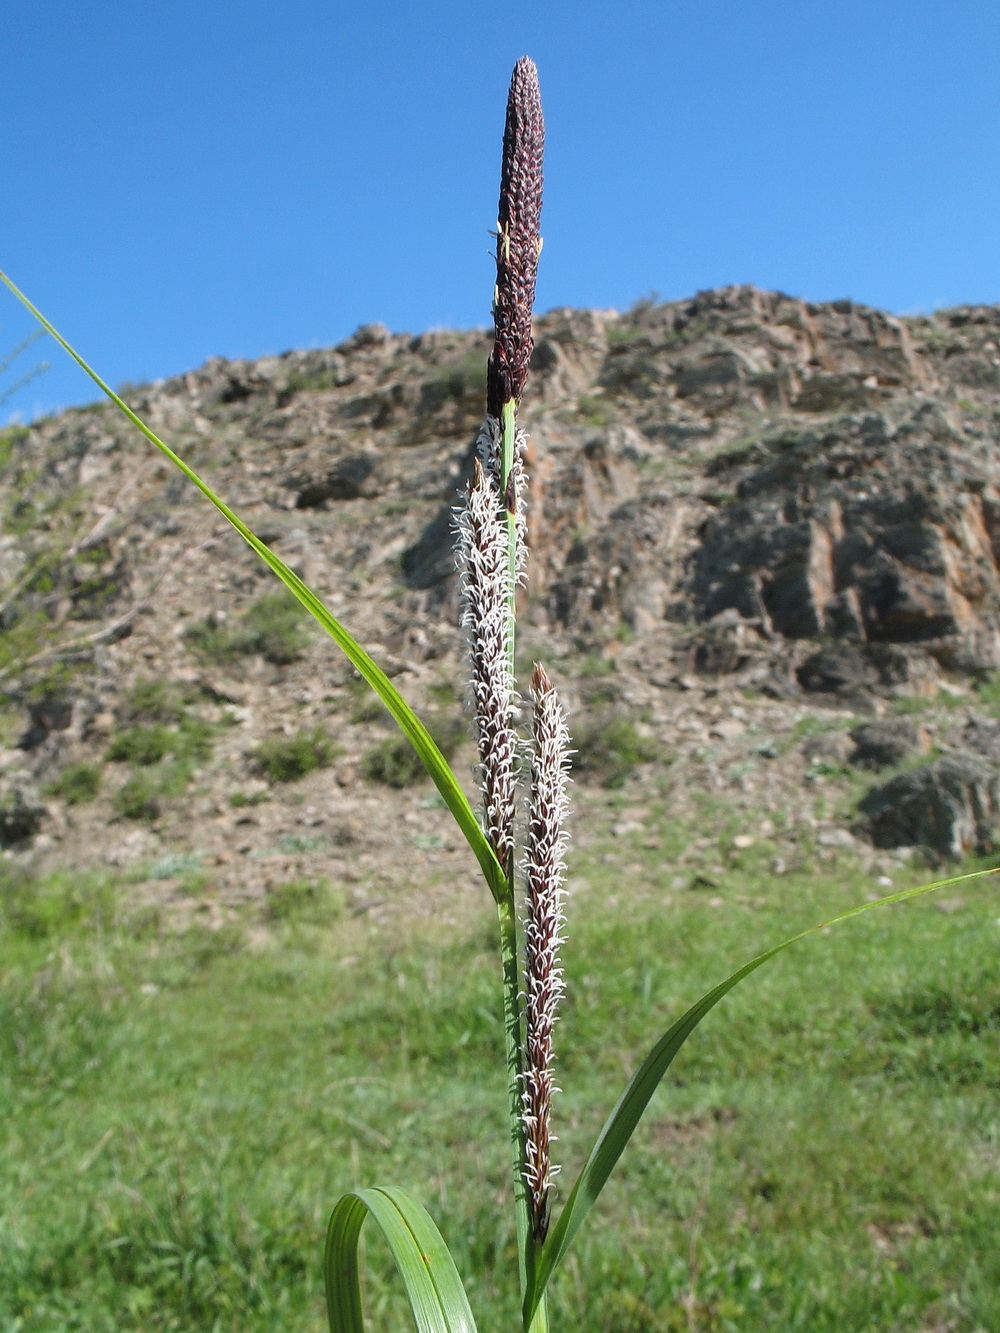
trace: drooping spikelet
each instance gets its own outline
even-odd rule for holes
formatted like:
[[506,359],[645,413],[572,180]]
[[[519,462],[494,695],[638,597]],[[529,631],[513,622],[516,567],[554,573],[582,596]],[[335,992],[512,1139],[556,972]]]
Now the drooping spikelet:
[[488,369],[488,415],[500,419],[504,403],[521,398],[532,350],[531,316],[541,243],[540,228],[544,127],[536,66],[524,56],[515,65],[509,91],[505,125],[497,233],[497,280],[494,299],[495,342]]
[[507,647],[508,605],[508,555],[506,529],[498,487],[477,458],[464,505],[457,513],[457,559],[462,577],[463,607],[462,621],[470,640],[471,681],[479,757],[479,774],[483,799],[485,831],[505,873],[510,875],[513,863],[514,837],[516,740],[511,721],[514,691]]
[[526,1177],[531,1200],[534,1235],[543,1240],[548,1222],[550,1188],[558,1168],[552,1165],[550,1122],[553,1081],[553,1028],[564,983],[557,952],[562,939],[565,860],[569,737],[563,707],[543,668],[536,663],[532,679],[533,718],[528,837],[524,863],[526,878],[525,969],[525,1056],[523,1112],[526,1146]]

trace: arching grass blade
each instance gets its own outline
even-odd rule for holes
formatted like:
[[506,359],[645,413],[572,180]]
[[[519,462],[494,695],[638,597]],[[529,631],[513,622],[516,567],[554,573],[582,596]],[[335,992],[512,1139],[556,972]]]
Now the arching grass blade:
[[550,1278],[569,1249],[575,1235],[587,1217],[634,1132],[658,1084],[692,1032],[717,1003],[741,981],[765,963],[809,935],[879,907],[897,903],[952,885],[997,872],[983,870],[912,888],[855,907],[827,921],[814,925],[755,957],[696,1002],[661,1037],[627,1085],[608,1118],[542,1250],[524,1304],[525,1327],[529,1322]]
[[198,474],[164,443],[85,361],[6,275],[0,271],[0,279],[133,424],[152,443],[175,464],[229,522],[337,644],[376,693],[414,747],[479,862],[495,900],[500,903],[505,885],[505,876],[454,773],[421,721],[374,661],[324,605],[317,595],[227,506]]
[[361,1229],[367,1216],[371,1215],[386,1241],[404,1284],[419,1333],[476,1333],[476,1327],[461,1280],[443,1238],[426,1210],[403,1190],[393,1187],[362,1190],[342,1197],[331,1214],[325,1250],[324,1266],[330,1333],[363,1333],[364,1323],[360,1292],[358,1253]]

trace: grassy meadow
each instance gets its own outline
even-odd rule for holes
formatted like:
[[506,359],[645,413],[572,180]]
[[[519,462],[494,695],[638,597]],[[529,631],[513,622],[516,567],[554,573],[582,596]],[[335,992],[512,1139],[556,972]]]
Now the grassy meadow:
[[[429,1207],[454,1253],[482,1331],[518,1326],[494,916],[471,862],[446,919],[400,897],[379,920],[347,914],[336,886],[286,891],[238,923],[177,933],[152,907],[130,907],[130,885],[69,875],[40,882],[4,863],[0,948],[0,1327],[5,1333],[323,1330],[320,1259],[326,1220],[339,1194],[357,1184],[402,1183]],[[679,1057],[551,1293],[553,1327],[566,1333],[748,1333],[972,1333],[1000,1328],[1000,1258],[995,1241],[1000,1191],[1000,902],[988,878],[855,920],[798,945],[743,984],[708,1018]],[[882,890],[846,850],[779,876],[770,873],[775,849],[764,839],[741,851],[717,808],[696,829],[679,827],[660,806],[647,827],[605,836],[622,795],[606,794],[586,804],[589,839],[571,858],[566,1004],[558,1030],[560,1084],[555,1123],[565,1191],[625,1078],[680,1009],[759,949]],[[410,1313],[375,1239],[368,1245],[367,1312],[377,1329],[409,1329]],[[718,830],[727,871],[716,886],[678,887],[676,855],[710,825]],[[912,866],[896,876],[897,889],[931,876]]]

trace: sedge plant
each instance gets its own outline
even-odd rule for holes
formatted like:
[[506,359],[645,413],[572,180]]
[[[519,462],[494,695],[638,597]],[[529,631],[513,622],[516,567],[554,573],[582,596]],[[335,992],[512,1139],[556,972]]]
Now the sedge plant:
[[[806,935],[871,910],[977,876],[965,875],[899,892],[859,906],[796,935],[748,961],[699,999],[659,1037],[618,1098],[561,1207],[555,1209],[552,1116],[555,1015],[564,986],[560,965],[570,741],[565,712],[543,665],[535,664],[529,685],[530,725],[519,735],[522,708],[514,671],[517,595],[526,567],[525,438],[517,423],[532,351],[532,309],[539,256],[544,129],[536,67],[525,57],[515,65],[507,105],[496,238],[495,338],[486,373],[486,418],[478,436],[471,479],[456,512],[457,559],[461,575],[482,804],[478,816],[429,731],[384,672],[315,594],[101,378],[3,273],[2,281],[148,440],[200,490],[339,646],[397,723],[435,783],[478,863],[497,915],[511,1159],[511,1194],[515,1216],[523,1333],[544,1333],[548,1328],[547,1288],[595,1204],[666,1071],[702,1019],[744,978]],[[420,1333],[474,1333],[475,1321],[449,1249],[429,1214],[411,1194],[391,1184],[351,1191],[337,1202],[329,1222],[324,1261],[330,1333],[362,1333],[359,1237],[370,1216],[390,1249]]]

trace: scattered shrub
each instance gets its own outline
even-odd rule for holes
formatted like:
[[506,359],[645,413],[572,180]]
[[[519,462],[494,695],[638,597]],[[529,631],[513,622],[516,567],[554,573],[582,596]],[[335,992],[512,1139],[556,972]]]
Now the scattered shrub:
[[584,655],[579,661],[578,672],[580,677],[586,679],[600,678],[614,673],[616,669],[613,659],[601,653],[591,652]]
[[345,383],[346,371],[335,366],[317,366],[295,369],[290,373],[284,385],[278,390],[277,405],[281,407],[287,405],[295,395],[301,392],[319,392],[331,390]]
[[580,414],[586,423],[595,426],[604,426],[611,420],[611,414],[607,405],[602,399],[591,395],[584,394],[579,396],[577,406]]
[[200,853],[167,853],[149,866],[147,873],[148,879],[159,880],[174,878],[184,878],[196,874],[201,868],[202,857]]
[[119,814],[126,819],[151,821],[159,817],[162,811],[161,791],[156,781],[149,774],[141,773],[130,777],[115,795],[114,804]]
[[127,726],[139,723],[158,723],[172,725],[179,725],[186,717],[186,701],[183,689],[167,681],[155,679],[139,679],[117,712],[121,723]]
[[428,695],[437,705],[451,705],[459,702],[459,691],[453,681],[447,679],[443,679],[429,685],[426,690]]
[[142,768],[131,776],[115,795],[114,805],[119,814],[127,818],[149,820],[156,819],[162,812],[165,799],[183,794],[192,774],[190,761],[170,758],[158,764]]
[[350,720],[357,724],[379,722],[392,722],[391,715],[375,694],[366,689],[366,697],[358,702],[351,712]]
[[461,402],[465,399],[473,398],[478,408],[485,376],[488,353],[484,348],[474,350],[440,367],[436,374],[422,387],[420,407],[424,411],[435,411],[447,401]]
[[107,759],[145,766],[154,765],[170,754],[179,760],[191,762],[204,760],[210,756],[214,728],[203,720],[186,715],[177,729],[157,724],[138,723],[113,737],[107,753]]
[[[178,731],[178,746],[176,752],[180,758],[195,763],[205,761],[211,756],[216,727],[200,718],[187,718]],[[221,725],[229,725],[228,719]]]
[[49,786],[48,791],[53,795],[60,797],[69,804],[78,804],[93,800],[98,794],[102,778],[102,770],[99,764],[79,762],[67,766]]
[[327,766],[331,763],[337,752],[336,748],[328,734],[320,728],[310,730],[301,730],[293,737],[274,737],[261,743],[252,752],[251,759],[254,769],[273,782],[291,782],[299,779],[315,769]]
[[134,774],[114,796],[114,805],[120,816],[130,819],[153,820],[162,813],[164,799],[182,793],[190,781],[195,765],[210,755],[215,728],[204,720],[184,715],[178,727],[169,727],[159,723],[137,723],[113,737],[107,752],[107,759],[137,765],[144,771]]
[[575,771],[586,774],[610,788],[620,787],[639,764],[651,761],[656,758],[656,749],[653,743],[639,735],[635,723],[627,714],[615,711],[606,711],[579,722],[574,726]]
[[[362,771],[365,778],[399,789],[420,781],[427,775],[424,765],[404,735],[397,735],[389,738],[368,750],[362,759]],[[441,718],[425,717],[424,721],[445,758],[450,760],[455,750],[466,734],[466,725],[460,717]]]
[[176,732],[161,725],[138,724],[112,737],[107,753],[108,760],[146,766],[156,764],[174,750]]
[[218,663],[228,663],[242,656],[259,654],[275,665],[287,665],[302,657],[309,640],[305,613],[297,601],[285,589],[260,596],[232,625],[211,616],[189,628],[186,638],[197,650]]
[[618,680],[613,676],[605,676],[590,678],[581,678],[579,688],[584,705],[588,708],[592,708],[596,705],[621,704],[624,699],[624,691]]

